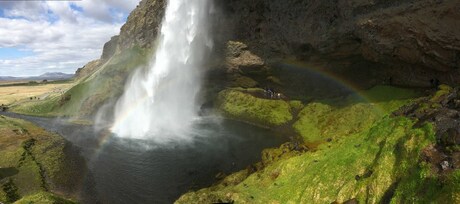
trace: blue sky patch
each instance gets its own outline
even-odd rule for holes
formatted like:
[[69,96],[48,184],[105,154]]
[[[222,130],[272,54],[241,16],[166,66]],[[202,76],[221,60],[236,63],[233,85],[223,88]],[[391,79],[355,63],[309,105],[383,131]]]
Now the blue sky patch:
[[9,60],[21,58],[34,55],[35,54],[31,51],[28,51],[23,49],[15,48],[0,48],[0,60]]
[[47,13],[47,17],[48,23],[49,21],[52,25],[53,24],[59,21],[59,16],[58,16],[51,11],[53,10],[48,10]]
[[84,11],[82,7],[78,6],[74,3],[71,3],[70,6],[71,9],[79,12],[83,12]]
[[[110,15],[111,15],[116,23],[126,22],[126,21],[128,17],[129,13],[123,12],[122,10],[115,8],[109,8]],[[119,18],[120,16],[121,13],[121,18]]]

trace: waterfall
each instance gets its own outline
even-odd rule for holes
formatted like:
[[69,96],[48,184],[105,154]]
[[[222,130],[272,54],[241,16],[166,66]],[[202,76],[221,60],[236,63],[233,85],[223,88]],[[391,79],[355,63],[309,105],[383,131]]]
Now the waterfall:
[[142,139],[156,139],[162,141],[186,138],[189,131],[198,115],[199,106],[196,101],[201,85],[201,74],[206,58],[213,46],[213,42],[210,37],[208,20],[211,12],[210,0],[169,0],[161,28],[161,33],[158,37],[158,44],[147,71],[141,70],[136,71],[126,85],[124,94],[118,100],[115,106],[115,122],[111,129],[113,133],[120,137]]

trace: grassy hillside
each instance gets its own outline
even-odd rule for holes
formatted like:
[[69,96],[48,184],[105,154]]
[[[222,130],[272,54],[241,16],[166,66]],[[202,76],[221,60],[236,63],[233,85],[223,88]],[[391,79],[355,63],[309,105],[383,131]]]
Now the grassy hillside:
[[100,67],[96,72],[91,75],[79,80],[75,85],[63,94],[55,95],[44,100],[40,101],[29,101],[17,105],[12,108],[12,111],[23,114],[42,116],[87,116],[93,114],[105,102],[109,99],[113,99],[121,95],[127,78],[134,69],[139,68],[147,64],[149,52],[141,48],[135,47],[114,56]]
[[[263,161],[227,177],[214,186],[183,195],[176,203],[201,203],[224,202],[247,203],[341,203],[355,200],[359,203],[460,203],[460,170],[455,170],[448,174],[439,174],[432,170],[438,165],[426,162],[422,155],[423,150],[432,144],[436,144],[435,129],[431,123],[416,124],[417,121],[406,117],[394,117],[389,114],[405,104],[412,103],[412,98],[420,95],[415,91],[391,87],[376,87],[358,95],[332,102],[328,101],[309,103],[297,115],[293,112],[293,121],[288,122],[305,143],[319,145],[307,151],[298,142],[288,143],[279,148],[265,150],[262,154]],[[257,99],[244,96],[244,100],[233,99],[228,101],[233,109],[256,110],[265,110],[260,105],[266,99]],[[221,106],[223,113],[244,119],[248,117],[254,118],[253,111],[227,111],[227,106]],[[276,117],[279,111],[275,109],[268,111],[268,117]],[[261,120],[267,117],[267,112],[256,114]],[[246,100],[257,100],[259,101],[246,104]],[[248,116],[240,117],[243,112],[247,112]]]

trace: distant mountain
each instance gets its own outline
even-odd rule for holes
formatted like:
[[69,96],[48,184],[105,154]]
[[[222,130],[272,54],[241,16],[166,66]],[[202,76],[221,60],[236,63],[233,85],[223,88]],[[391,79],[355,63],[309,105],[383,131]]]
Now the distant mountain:
[[0,76],[0,81],[12,81],[20,79],[21,78],[16,77],[6,76]]
[[75,75],[73,74],[69,74],[58,72],[48,72],[38,76],[24,77],[20,77],[4,76],[0,76],[0,81],[7,81],[26,80],[63,80],[72,78]]
[[41,75],[36,78],[43,79],[53,80],[62,79],[69,79],[73,77],[75,75],[73,74],[67,74],[59,72],[48,72],[46,73]]

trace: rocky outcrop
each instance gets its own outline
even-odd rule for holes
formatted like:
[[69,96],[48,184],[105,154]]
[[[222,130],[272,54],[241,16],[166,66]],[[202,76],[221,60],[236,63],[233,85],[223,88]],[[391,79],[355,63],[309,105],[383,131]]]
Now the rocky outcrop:
[[428,122],[433,123],[436,129],[436,144],[424,149],[423,154],[426,161],[432,163],[434,171],[440,173],[446,173],[460,168],[460,105],[458,104],[460,100],[460,92],[459,88],[453,88],[443,85],[441,85],[439,90],[431,98],[427,97],[421,99],[416,103],[404,107],[393,114],[397,116],[406,116],[418,120],[417,126]]
[[118,42],[119,36],[113,36],[110,41],[106,42],[103,48],[103,54],[102,52],[101,60],[107,60],[115,54],[118,44]]
[[238,72],[246,73],[246,74],[255,72],[259,72],[263,70],[265,63],[260,57],[252,53],[248,50],[248,46],[240,42],[230,41],[227,43],[226,58],[225,62],[227,73]]
[[77,69],[76,74],[75,72],[75,77],[76,79],[80,79],[85,77],[88,76],[93,73],[103,64],[102,61],[103,60],[98,59],[100,60],[95,60],[88,63],[84,66],[81,68]]
[[160,30],[160,26],[164,15],[165,10],[166,2],[165,0],[142,0],[135,10],[130,14],[126,23],[121,29],[118,45],[118,50],[122,50],[130,48],[134,46],[139,46],[143,48],[151,48]]
[[78,69],[76,73],[78,79],[93,73],[98,69],[113,56],[127,50],[129,50],[136,46],[145,49],[150,49],[152,48],[159,31],[160,26],[164,15],[166,0],[143,0],[131,13],[128,18],[126,23],[122,27],[119,35],[113,37],[105,44],[101,58],[87,64],[82,68]]

